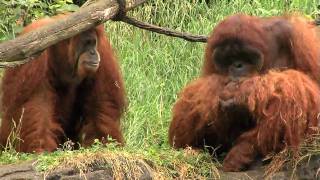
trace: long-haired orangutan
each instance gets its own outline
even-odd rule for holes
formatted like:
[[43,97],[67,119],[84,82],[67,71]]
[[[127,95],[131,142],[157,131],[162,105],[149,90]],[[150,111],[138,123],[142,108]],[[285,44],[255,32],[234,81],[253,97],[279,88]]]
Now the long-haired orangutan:
[[[104,34],[104,29],[102,25],[96,27],[81,33],[69,39],[64,40],[46,49],[40,56],[28,63],[14,68],[7,69],[4,74],[2,86],[2,119],[0,131],[0,142],[3,147],[10,141],[12,133],[16,132],[20,140],[15,146],[16,150],[22,152],[34,152],[53,151],[61,144],[68,139],[74,142],[78,142],[83,146],[89,146],[94,142],[94,138],[106,143],[109,137],[115,139],[118,143],[123,143],[123,139],[120,127],[120,117],[123,111],[125,104],[124,86],[117,62],[112,50],[111,46]],[[36,28],[47,25],[65,17],[65,15],[61,15],[53,18],[48,18],[37,21],[26,27],[23,33],[29,32]]]
[[244,15],[235,15],[227,18],[217,25],[209,39],[207,44],[202,76],[185,87],[173,109],[173,118],[169,131],[169,143],[176,148],[183,148],[189,146],[197,148],[202,148],[206,145],[217,149],[216,153],[227,152],[223,165],[224,171],[239,171],[247,169],[256,158],[265,156],[271,153],[276,153],[287,147],[297,152],[300,143],[309,135],[315,133],[319,123],[320,101],[320,54],[318,40],[314,27],[302,18],[297,16],[285,17],[260,18]]

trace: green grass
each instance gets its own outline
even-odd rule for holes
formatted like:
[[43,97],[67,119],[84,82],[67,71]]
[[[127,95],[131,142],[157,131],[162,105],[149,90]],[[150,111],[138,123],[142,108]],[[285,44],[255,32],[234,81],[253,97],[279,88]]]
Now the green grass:
[[[127,147],[112,151],[126,152],[133,155],[138,154],[154,162],[160,167],[165,167],[170,170],[169,164],[176,160],[181,164],[185,163],[192,167],[198,167],[198,174],[213,177],[214,169],[206,162],[211,161],[207,155],[195,155],[197,160],[184,158],[181,151],[173,151],[168,144],[167,133],[171,117],[171,108],[177,98],[177,94],[186,84],[199,75],[202,62],[205,44],[188,42],[180,39],[169,37],[142,30],[123,23],[110,21],[106,23],[106,30],[110,40],[118,56],[125,81],[129,104],[127,111],[122,120],[122,125]],[[290,11],[298,11],[314,18],[319,11],[316,7],[320,4],[315,0],[292,0],[290,4],[285,1],[263,0],[254,0],[250,3],[244,0],[214,0],[208,5],[198,0],[150,0],[149,2],[128,14],[141,20],[181,31],[185,31],[197,34],[209,34],[214,26],[227,15],[241,12],[253,15],[264,16],[280,15]],[[72,155],[86,151],[86,149],[74,152],[58,152],[39,156],[40,163],[39,168],[45,170],[60,163],[61,157]],[[4,164],[29,159],[35,157],[13,152],[4,152],[0,158],[0,163]]]
[[159,149],[155,148],[147,148],[133,149],[129,147],[117,147],[110,144],[107,149],[97,142],[91,149],[82,149],[74,151],[57,151],[50,154],[45,154],[38,157],[37,162],[37,170],[42,171],[48,171],[66,167],[75,167],[83,171],[87,170],[88,166],[99,163],[104,166],[111,167],[117,174],[115,178],[118,179],[124,179],[124,176],[135,176],[138,167],[136,163],[142,160],[150,166],[154,171],[154,175],[157,179],[175,177],[179,177],[196,179],[207,177],[215,178],[219,177],[217,169],[214,165],[209,154],[205,153],[199,153],[190,150],[182,151],[176,151],[170,148],[163,148]]
[[[119,57],[122,71],[124,76],[129,102],[128,110],[122,121],[124,131],[127,144],[128,147],[139,148],[149,146],[168,146],[167,135],[168,128],[171,116],[171,108],[175,101],[178,93],[184,85],[199,75],[204,52],[205,44],[201,43],[192,43],[179,39],[157,34],[139,29],[123,23],[108,22],[106,25],[110,40]],[[314,16],[316,12],[316,1],[293,1],[292,4],[286,5],[283,0],[278,2],[270,0],[253,1],[251,4],[246,1],[234,0],[229,3],[225,0],[221,0],[213,1],[209,6],[196,0],[188,0],[163,1],[158,0],[147,4],[130,13],[130,15],[139,19],[166,27],[170,27],[180,31],[185,31],[197,34],[209,34],[214,26],[218,22],[228,15],[241,12],[255,15],[264,16],[278,15],[288,11],[301,11],[307,15]]]

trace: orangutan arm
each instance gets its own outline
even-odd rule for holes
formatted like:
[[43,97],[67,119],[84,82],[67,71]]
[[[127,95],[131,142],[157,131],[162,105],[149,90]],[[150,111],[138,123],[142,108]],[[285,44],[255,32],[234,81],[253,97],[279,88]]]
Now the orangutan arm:
[[244,133],[237,139],[235,144],[225,158],[223,166],[226,171],[240,171],[251,163],[258,153],[265,156],[271,153],[277,153],[286,146],[292,148],[295,152],[306,134],[312,133],[311,129],[318,125],[318,121],[317,116],[320,110],[320,92],[318,84],[302,72],[291,70],[280,72],[270,72],[265,75],[249,79],[242,82],[239,86],[238,91],[234,93],[234,103],[245,104],[254,115],[256,119],[256,126],[252,129]]
[[217,107],[218,103],[218,99],[217,92],[219,88],[220,76],[211,75],[211,76],[197,79],[186,87],[181,93],[179,98],[173,108],[173,119],[170,126],[169,133],[169,141],[172,146],[176,148],[184,148],[188,146],[195,147],[203,147],[205,139],[205,135],[208,128],[211,124],[216,118]]

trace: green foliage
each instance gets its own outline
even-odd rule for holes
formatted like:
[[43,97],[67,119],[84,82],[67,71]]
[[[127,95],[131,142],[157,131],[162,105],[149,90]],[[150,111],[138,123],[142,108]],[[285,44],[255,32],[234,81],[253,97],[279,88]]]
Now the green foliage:
[[[123,23],[116,23],[111,21],[106,23],[107,31],[110,40],[119,57],[129,100],[129,106],[126,114],[123,119],[123,128],[127,145],[137,148],[156,145],[162,147],[168,146],[167,135],[169,123],[171,119],[171,109],[176,99],[179,92],[186,84],[199,75],[204,54],[205,45],[201,43],[193,43],[178,39],[142,30]],[[182,0],[170,1],[156,0],[150,2],[131,12],[129,15],[145,21],[182,31],[190,32],[196,34],[209,34],[217,22],[221,21],[226,16],[240,12],[260,16],[265,16],[280,15],[292,11],[301,11],[301,13],[314,17],[318,11],[316,1],[309,0],[289,3],[285,1],[263,0],[254,0],[250,2],[241,0],[211,0],[208,6],[204,1],[196,0]]]
[[50,0],[0,0],[0,42],[7,39],[11,39],[15,37],[15,35],[21,31],[23,26],[30,23],[33,19],[38,19],[45,16],[51,16],[58,13],[70,11],[75,11],[79,7],[73,4],[72,5],[72,0],[58,0],[54,1]]
[[36,155],[32,154],[20,153],[16,152],[13,150],[10,150],[6,151],[2,151],[0,154],[0,165],[3,164],[7,164],[18,163],[22,161],[32,160],[32,159],[36,158]]
[[76,11],[79,7],[77,5],[71,4],[73,3],[72,0],[58,0],[56,1],[54,2],[56,3],[52,3],[49,7],[50,12],[54,14],[65,12],[71,12]]
[[116,144],[109,144],[107,149],[106,147],[97,141],[90,149],[81,148],[78,150],[73,151],[65,150],[59,150],[49,154],[47,153],[38,156],[36,168],[40,171],[49,171],[56,168],[73,167],[77,168],[81,171],[85,171],[86,167],[99,162],[105,166],[111,167],[115,171],[127,171],[126,167],[120,167],[125,161],[125,166],[131,166],[129,167],[137,166],[137,162],[145,161],[153,168],[156,174],[155,176],[159,179],[177,177],[192,179],[197,178],[218,178],[217,170],[213,161],[210,155],[189,150],[181,151],[177,151],[170,148],[162,148],[152,147],[140,149],[133,149],[129,147],[117,147]]
[[[132,155],[138,154],[156,164],[159,168],[164,167],[173,178],[180,170],[178,164],[201,170],[196,172],[208,177],[213,176],[212,163],[208,154],[200,154],[196,156],[186,157],[183,151],[174,151],[169,147],[167,135],[171,114],[171,109],[179,92],[186,84],[199,75],[203,58],[205,45],[201,43],[192,43],[179,39],[157,34],[139,29],[123,23],[110,21],[106,23],[106,31],[118,57],[125,82],[129,102],[129,106],[122,120],[122,125],[126,143],[126,148],[116,148],[112,146],[106,149],[97,143],[90,149],[81,149],[77,151],[59,151],[49,154],[45,154],[38,157],[40,170],[45,170],[58,165],[61,157],[73,157],[77,154],[103,152],[109,150],[116,152],[126,152]],[[291,11],[299,11],[313,18],[320,12],[317,8],[319,4],[316,0],[294,0],[290,1],[256,0],[249,1],[241,0],[212,0],[207,5],[204,0],[149,0],[146,4],[130,12],[129,15],[145,21],[182,31],[190,32],[196,34],[209,34],[214,26],[227,15],[241,12],[254,15],[263,16],[279,15]],[[28,9],[28,21],[47,15],[54,14],[71,1],[60,0],[50,4],[46,1],[34,0],[35,4],[25,3],[32,0],[15,0],[16,6],[0,1],[0,16],[3,20],[0,24],[0,39],[7,39],[12,37],[17,30],[15,23],[21,15],[19,8]],[[24,154],[18,153],[3,153],[0,157],[0,163],[10,163],[19,159],[26,159]],[[38,3],[43,5],[34,5]]]

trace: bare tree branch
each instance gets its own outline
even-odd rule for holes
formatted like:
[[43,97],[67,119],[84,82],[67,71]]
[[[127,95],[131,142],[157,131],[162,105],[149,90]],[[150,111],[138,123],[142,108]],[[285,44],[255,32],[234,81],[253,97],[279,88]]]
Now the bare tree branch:
[[135,19],[127,16],[126,16],[121,19],[121,21],[122,21],[129,24],[139,28],[165,35],[175,37],[181,38],[188,41],[193,42],[207,42],[208,37],[205,35],[194,35],[190,33],[186,32],[181,32],[177,31],[167,28],[158,26],[151,24],[146,23]]
[[[71,14],[64,19],[50,25],[37,29],[33,31],[20,36],[15,39],[4,42],[0,44],[0,67],[6,67],[24,63],[32,59],[33,54],[38,54],[48,47],[60,41],[71,37],[79,33],[89,29],[114,17],[117,13],[119,8],[118,4],[116,0],[98,0],[94,1],[90,1],[87,5],[83,7],[78,11]],[[147,1],[145,0],[133,0],[131,1],[127,1],[126,8],[127,11],[132,9]],[[9,61],[14,63],[10,65]],[[15,62],[20,61],[22,62]]]
[[[186,32],[181,32],[170,29],[171,28],[162,27],[155,25],[143,22],[133,18],[131,17],[125,16],[120,20],[123,22],[139,28],[157,33],[162,34],[169,36],[181,38],[188,41],[193,42],[201,42],[206,43],[208,38],[208,36],[204,35],[194,35],[190,33]],[[320,19],[317,19],[309,23],[318,26],[320,26]]]
[[[117,0],[88,0],[81,8],[79,11],[71,14],[66,18],[51,25],[46,26],[18,37],[15,39],[0,43],[0,67],[11,67],[26,63],[36,57],[44,50],[48,47],[60,41],[71,37],[77,34],[115,17],[123,7],[119,7]],[[118,20],[139,28],[169,36],[181,38],[193,42],[207,42],[208,37],[205,35],[194,35],[190,33],[176,31],[169,28],[162,27],[146,23],[127,16],[124,13]],[[128,11],[146,2],[148,0],[127,0],[125,11]],[[316,19],[312,24],[316,25],[320,25],[320,20]]]

